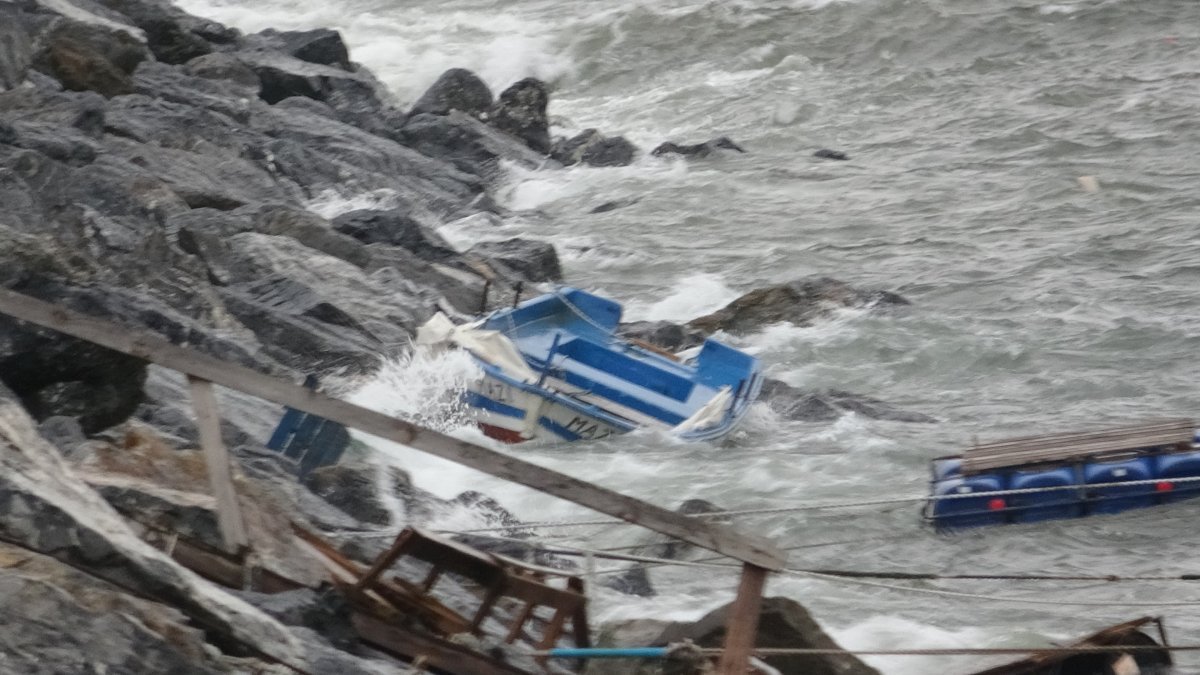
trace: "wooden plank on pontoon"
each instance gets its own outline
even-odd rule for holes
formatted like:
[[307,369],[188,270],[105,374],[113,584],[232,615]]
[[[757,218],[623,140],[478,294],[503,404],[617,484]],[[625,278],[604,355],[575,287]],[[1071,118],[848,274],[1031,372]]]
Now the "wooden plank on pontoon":
[[1067,461],[1151,447],[1167,447],[1180,450],[1190,449],[1195,431],[1194,421],[1188,419],[1163,419],[1120,427],[1087,432],[1075,432],[1016,438],[973,446],[963,453],[963,472],[972,473],[1006,467],[1057,461]]
[[51,329],[251,395],[309,413],[563,499],[745,562],[776,571],[783,568],[787,555],[767,539],[739,533],[727,527],[686,516],[473,443],[462,441],[435,431],[312,391],[300,386],[169,342],[160,336],[98,319],[6,289],[0,289],[0,313]]

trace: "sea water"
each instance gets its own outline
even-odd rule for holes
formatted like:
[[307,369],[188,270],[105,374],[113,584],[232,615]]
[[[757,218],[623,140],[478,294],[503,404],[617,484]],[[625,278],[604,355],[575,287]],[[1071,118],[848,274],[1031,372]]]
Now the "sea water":
[[[832,422],[787,422],[762,409],[723,445],[685,444],[648,432],[579,445],[543,444],[512,449],[524,458],[670,507],[695,496],[734,510],[924,494],[928,458],[1008,435],[1094,428],[1146,417],[1194,415],[1200,401],[1193,360],[1200,342],[1200,190],[1200,4],[1192,0],[588,0],[337,0],[182,0],[184,8],[247,30],[333,27],[343,32],[354,59],[372,68],[404,107],[450,66],[473,69],[497,92],[524,76],[548,82],[555,135],[593,127],[650,149],[662,141],[697,142],[728,135],[749,151],[693,161],[642,156],[630,167],[511,172],[498,197],[514,212],[502,234],[554,241],[570,283],[618,298],[633,319],[688,320],[756,287],[816,274],[901,293],[913,305],[887,314],[847,310],[814,326],[774,326],[729,340],[763,359],[769,375],[801,388],[849,390],[938,418],[934,425],[876,421],[848,412]],[[922,526],[915,502],[849,509],[800,511],[737,519],[737,525],[790,547],[792,567],[944,573],[1174,575],[1194,572],[1198,503],[1077,521],[937,535]],[[1063,639],[1144,614],[1163,614],[1178,643],[1195,643],[1200,590],[1178,582],[929,582],[925,593],[775,574],[767,592],[800,600],[843,645],[852,648],[1025,646]],[[594,602],[597,620],[641,616],[693,618],[732,597],[735,570],[656,568],[650,574],[661,596],[641,600],[600,589]],[[486,491],[527,521],[595,518],[558,501],[381,442],[381,456],[411,469],[419,485],[448,497],[468,488]],[[384,410],[442,422],[450,432],[483,441],[452,409],[432,410],[413,391],[454,391],[471,365],[449,360],[391,366],[357,399]],[[871,657],[870,663],[892,674],[971,669],[984,662],[970,657]],[[387,204],[387,194],[330,195],[313,205],[326,216],[363,204]],[[609,527],[550,530],[580,545],[620,545]],[[495,235],[494,224],[451,224],[452,242]],[[821,147],[847,152],[845,163],[811,157]],[[627,206],[599,214],[591,209],[618,199]],[[459,514],[449,527],[470,527],[470,514]]]

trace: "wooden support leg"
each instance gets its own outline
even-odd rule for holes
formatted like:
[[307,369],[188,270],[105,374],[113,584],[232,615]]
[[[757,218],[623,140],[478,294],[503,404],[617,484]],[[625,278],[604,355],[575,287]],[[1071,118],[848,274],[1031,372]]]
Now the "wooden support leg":
[[743,565],[743,569],[737,596],[728,615],[724,648],[719,662],[718,675],[746,675],[755,643],[762,601],[762,594],[767,576],[768,570],[747,563]]
[[218,524],[226,547],[231,553],[240,554],[246,549],[249,543],[233,483],[228,454],[221,439],[219,414],[211,382],[192,376],[188,377],[193,406],[196,414],[200,440],[206,462],[211,488],[217,504]]
[[413,535],[411,529],[406,529],[398,535],[391,548],[379,557],[368,571],[355,585],[355,590],[362,593],[373,584],[379,576],[391,566],[402,554]]

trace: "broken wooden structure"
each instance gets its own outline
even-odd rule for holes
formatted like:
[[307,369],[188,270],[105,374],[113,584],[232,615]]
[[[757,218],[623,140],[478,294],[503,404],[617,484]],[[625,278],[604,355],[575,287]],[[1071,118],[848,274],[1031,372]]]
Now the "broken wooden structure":
[[742,576],[720,665],[722,675],[745,675],[757,630],[762,591],[769,571],[783,569],[787,555],[769,540],[735,531],[725,525],[690,517],[487,448],[313,391],[296,384],[174,344],[161,336],[119,325],[58,306],[6,289],[0,289],[0,313],[172,369],[187,376],[192,388],[194,406],[201,423],[201,441],[209,462],[210,478],[227,547],[238,551],[253,543],[244,541],[245,531],[233,491],[228,455],[220,439],[216,404],[211,384],[218,384],[476,469],[741,561]]
[[[298,527],[295,532],[327,560],[336,585],[352,604],[354,627],[364,640],[385,651],[409,658],[419,654],[428,665],[466,675],[488,672],[495,659],[475,658],[482,665],[463,667],[462,655],[453,643],[438,639],[463,634],[482,635],[483,622],[496,617],[501,603],[516,611],[506,627],[504,641],[507,645],[520,641],[541,652],[556,646],[570,625],[569,635],[575,647],[590,647],[586,608],[587,599],[583,579],[567,572],[533,565],[478,550],[412,526],[400,532],[391,546],[368,567],[347,558],[322,539]],[[452,575],[479,588],[480,604],[468,617],[438,601],[432,592],[441,577]],[[392,569],[401,558],[429,564],[428,570],[420,580],[406,579]],[[415,632],[396,617],[415,617],[428,632]],[[550,611],[549,617],[537,616],[542,607]]]
[[[1093,675],[1099,673],[1118,675],[1153,675],[1166,672],[1173,662],[1162,618],[1148,616],[1107,627],[1072,644],[1069,648],[1134,647],[1130,650],[1079,651],[1073,652],[1069,650],[1035,653],[1024,659],[977,672],[972,675]],[[1144,631],[1152,627],[1158,635],[1158,641]],[[1164,649],[1153,649],[1156,645]]]
[[1114,453],[1128,454],[1131,448],[1167,448],[1180,452],[1191,451],[1196,428],[1194,421],[1189,419],[1166,419],[1088,432],[1072,432],[1017,438],[983,444],[976,444],[962,453],[962,470],[964,474],[980,473],[1000,468],[1068,461],[1079,461],[1106,457]]

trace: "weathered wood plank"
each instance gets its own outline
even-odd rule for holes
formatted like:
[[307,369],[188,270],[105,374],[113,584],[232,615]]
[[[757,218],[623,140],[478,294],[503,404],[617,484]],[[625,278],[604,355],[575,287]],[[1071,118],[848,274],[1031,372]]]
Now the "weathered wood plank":
[[353,627],[362,639],[388,653],[410,661],[423,657],[427,665],[453,675],[529,675],[526,671],[435,636],[417,633],[384,622],[361,612],[355,612],[352,616]]
[[768,571],[750,564],[744,564],[736,598],[727,619],[724,645],[717,671],[720,675],[745,675],[748,671],[749,660],[752,655],[755,644],[762,602],[762,596]]
[[91,317],[4,289],[0,289],[0,312],[260,398],[311,413],[509,481],[514,482],[725,555],[770,570],[781,570],[787,555],[767,539],[738,533],[728,527],[685,516],[540,466],[400,420],[198,352],[175,345],[158,336]]
[[249,542],[233,482],[228,453],[221,438],[219,413],[211,382],[189,374],[188,378],[193,407],[196,414],[200,441],[204,454],[212,493],[216,501],[218,524],[227,550],[232,553],[239,553],[247,547]]
[[972,446],[963,453],[963,472],[972,473],[1003,467],[1053,461],[1064,461],[1142,448],[1164,446],[1182,450],[1190,449],[1195,429],[1194,421],[1187,419],[1169,419],[1088,432],[1073,432],[1016,438]]

